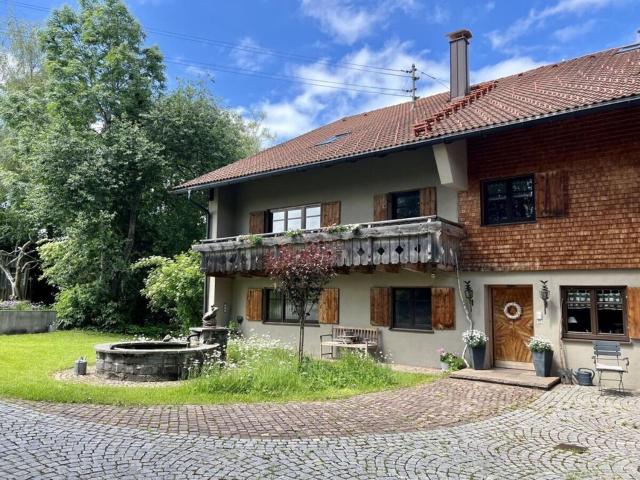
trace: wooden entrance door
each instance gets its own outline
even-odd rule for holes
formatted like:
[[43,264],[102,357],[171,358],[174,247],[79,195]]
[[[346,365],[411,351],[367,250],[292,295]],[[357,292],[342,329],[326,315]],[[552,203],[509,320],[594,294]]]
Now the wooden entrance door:
[[492,287],[492,312],[494,359],[495,366],[500,367],[532,368],[532,356],[526,344],[533,335],[533,307],[532,286],[507,286],[505,287]]

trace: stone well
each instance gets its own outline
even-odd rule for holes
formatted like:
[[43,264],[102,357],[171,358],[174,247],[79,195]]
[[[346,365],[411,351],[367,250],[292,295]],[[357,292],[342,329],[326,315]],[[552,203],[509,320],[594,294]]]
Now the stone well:
[[100,344],[95,347],[97,360],[96,367],[96,374],[107,378],[141,382],[158,381],[168,381],[186,378],[189,368],[196,360],[201,365],[207,359],[219,354],[219,345],[205,344],[191,347],[185,342],[136,341],[111,344]]

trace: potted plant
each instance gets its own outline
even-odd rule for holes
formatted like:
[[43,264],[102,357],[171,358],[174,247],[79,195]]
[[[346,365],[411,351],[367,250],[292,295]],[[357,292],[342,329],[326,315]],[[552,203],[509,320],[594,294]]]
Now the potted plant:
[[529,341],[528,346],[532,353],[534,366],[537,376],[544,377],[550,376],[553,354],[553,346],[550,341],[542,337],[533,336]]
[[449,365],[446,360],[449,353],[442,347],[438,347],[437,351],[439,355],[439,359],[440,367],[442,371],[446,371],[449,369]]
[[442,371],[456,371],[465,367],[464,362],[462,358],[456,353],[448,352],[443,348],[441,347],[437,349],[440,361],[440,367]]
[[472,368],[476,370],[480,370],[484,369],[486,348],[488,338],[484,332],[472,329],[463,332],[463,341],[471,349],[471,360]]

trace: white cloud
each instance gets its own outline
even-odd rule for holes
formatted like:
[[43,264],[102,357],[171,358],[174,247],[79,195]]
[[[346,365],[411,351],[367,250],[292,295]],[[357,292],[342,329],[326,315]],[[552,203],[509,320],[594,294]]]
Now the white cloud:
[[429,17],[432,22],[439,24],[443,24],[447,22],[450,18],[450,12],[446,9],[438,5],[433,8],[433,11]]
[[376,30],[388,20],[389,16],[397,10],[401,10],[406,12],[416,10],[419,4],[414,0],[379,0],[375,3],[358,4],[353,0],[302,0],[301,8],[304,14],[319,21],[321,28],[327,33],[334,36],[337,41],[351,45],[358,40],[367,36]]
[[490,1],[485,4],[485,8],[487,11],[491,11],[495,9],[495,5],[496,6],[494,1]]
[[526,17],[519,18],[504,31],[494,30],[487,35],[494,49],[509,49],[513,41],[528,33],[530,31],[543,25],[546,20],[556,16],[572,14],[573,15],[579,15],[599,9],[619,2],[619,0],[560,0],[555,4],[540,10],[536,9],[531,9]]
[[265,128],[281,140],[294,137],[315,128],[312,117],[309,113],[307,109],[303,108],[294,100],[293,102],[285,101],[273,103],[269,101],[262,102],[256,106],[264,113],[265,117],[262,123]]
[[[296,136],[343,117],[410,100],[406,97],[398,97],[329,88],[315,85],[301,85],[297,84],[281,97],[266,99],[238,111],[262,111],[265,116],[263,124],[275,137],[275,144]],[[379,50],[366,47],[358,49],[338,60],[342,64],[380,65],[397,70],[406,70],[414,61],[419,69],[443,81],[445,86],[423,74],[418,82],[418,94],[422,97],[448,90],[449,62],[447,51],[443,50],[442,57],[434,59],[427,51],[417,51],[411,42],[390,41]],[[387,75],[382,75],[343,68],[320,61],[315,63],[289,66],[285,74],[328,81],[403,90],[410,88],[409,78]],[[544,64],[526,56],[516,56],[472,71],[471,80],[476,83],[503,77],[538,67]],[[408,94],[401,91],[385,90],[389,93]],[[358,91],[363,87],[352,86]]]
[[511,58],[492,65],[488,65],[477,70],[473,70],[470,74],[472,83],[479,83],[508,76],[535,68],[546,64],[549,62],[538,62],[529,57],[513,57]]
[[561,42],[566,43],[591,31],[596,23],[595,20],[590,20],[581,24],[572,25],[556,30],[553,34],[554,38]]
[[[408,93],[401,91],[410,88],[410,80],[405,76],[384,75],[339,67],[322,62],[293,66],[288,69],[287,74],[327,81],[351,84],[354,90],[364,90],[359,85],[374,86],[379,89],[398,89],[383,91],[400,95],[399,97],[330,88],[314,85],[300,85],[295,88],[293,95],[277,100],[267,100],[250,106],[250,109],[262,111],[265,115],[264,124],[279,142],[343,117],[397,103],[408,101]],[[397,70],[406,70],[414,61],[418,68],[436,77],[447,80],[448,74],[448,59],[444,58],[438,61],[426,58],[423,53],[414,52],[410,43],[395,41],[390,41],[383,48],[376,50],[366,47],[357,50],[339,60],[342,64],[346,62],[367,65],[380,65]],[[418,83],[418,95],[427,96],[447,88],[423,74]],[[386,72],[399,74],[401,72]]]
[[239,43],[240,48],[231,50],[230,56],[233,60],[236,66],[246,69],[255,70],[261,70],[265,63],[270,59],[269,55],[260,52],[263,48],[254,40],[250,37],[244,37]]

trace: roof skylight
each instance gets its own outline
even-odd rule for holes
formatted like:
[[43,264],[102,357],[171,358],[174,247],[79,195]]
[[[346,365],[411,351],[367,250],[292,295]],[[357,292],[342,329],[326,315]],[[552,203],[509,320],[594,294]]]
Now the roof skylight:
[[334,134],[320,142],[315,145],[316,146],[320,146],[330,144],[345,136],[350,134],[352,132],[344,132],[342,133]]
[[621,47],[618,49],[617,53],[625,53],[629,51],[634,51],[632,50],[640,49],[640,43],[635,43],[637,44],[633,44]]

